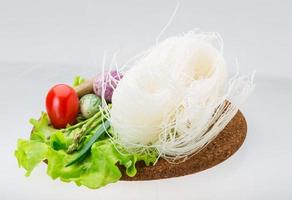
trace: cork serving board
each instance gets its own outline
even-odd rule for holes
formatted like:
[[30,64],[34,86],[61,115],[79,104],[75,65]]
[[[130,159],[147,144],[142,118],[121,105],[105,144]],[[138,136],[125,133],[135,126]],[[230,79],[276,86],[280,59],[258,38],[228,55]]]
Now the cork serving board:
[[[154,166],[147,166],[142,162],[137,162],[136,166],[137,170],[137,174],[133,177],[127,176],[123,167],[119,166],[122,173],[121,180],[128,181],[135,181],[148,180],[163,179],[167,178],[183,176],[196,173],[207,169],[219,164],[227,159],[235,153],[240,147],[243,143],[245,139],[247,131],[247,124],[245,119],[242,113],[239,110],[233,118],[228,124],[214,140],[198,153],[194,155],[184,162],[177,164],[172,164],[161,158],[158,161]],[[46,164],[47,162],[45,159],[44,161]]]
[[130,177],[125,174],[123,169],[121,168],[123,174],[121,180],[132,181],[162,179],[181,176],[192,174],[205,170],[219,164],[227,159],[235,153],[240,147],[243,143],[245,139],[247,131],[247,126],[246,121],[242,113],[239,110],[234,117],[217,137],[202,150],[198,154],[194,155],[184,162],[179,164],[172,164],[161,158],[154,166],[147,166],[142,162],[138,162],[136,166],[137,168],[137,173],[134,177]]

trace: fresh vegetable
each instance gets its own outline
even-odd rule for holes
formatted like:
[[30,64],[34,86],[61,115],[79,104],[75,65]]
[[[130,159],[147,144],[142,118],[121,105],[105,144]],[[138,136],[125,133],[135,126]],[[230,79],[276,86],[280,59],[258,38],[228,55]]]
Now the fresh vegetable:
[[[51,128],[46,114],[42,114],[41,120],[30,120],[33,122],[34,126],[31,139],[27,140],[19,139],[15,153],[19,166],[25,168],[27,177],[35,167],[44,160],[48,160],[47,174],[54,179],[60,178],[59,179],[65,182],[75,182],[78,186],[83,185],[92,188],[98,188],[117,181],[121,178],[121,172],[117,164],[124,167],[127,175],[132,177],[137,173],[135,165],[137,161],[143,161],[148,165],[152,163],[157,159],[157,155],[155,151],[147,154],[133,154],[129,153],[121,146],[112,143],[108,137],[99,137],[97,141],[91,146],[90,151],[83,160],[66,167],[70,162],[78,156],[79,151],[70,154],[66,153],[66,146],[71,142],[73,131],[83,126],[91,119],[84,122],[60,130]],[[88,141],[96,131],[90,133],[86,141]],[[45,140],[39,140],[46,135]]]
[[69,128],[69,133],[66,134],[68,135],[73,135],[73,139],[72,143],[69,147],[67,151],[67,153],[71,153],[77,150],[81,147],[82,143],[87,135],[88,135],[97,131],[102,122],[102,113],[100,112],[98,112],[91,118],[86,121],[86,123],[81,122],[78,124],[84,124],[77,128],[71,129],[70,128],[70,127],[64,130],[66,133]]
[[122,74],[115,70],[111,71],[109,71],[99,75],[94,79],[93,84],[93,90],[96,95],[103,98],[108,102],[111,102],[112,97],[114,89],[115,89],[118,83],[123,76]]
[[67,85],[63,84],[58,84],[60,85],[56,85],[50,89],[47,95],[46,100],[46,107],[50,120],[52,124],[55,128],[62,128],[66,127],[67,124],[72,124],[76,121],[76,117],[79,111],[79,100],[78,96],[73,88]]
[[43,160],[47,157],[49,146],[44,143],[38,142],[40,141],[30,140],[25,140],[19,139],[17,145],[17,149],[15,152],[15,156],[17,157],[19,166],[24,168],[26,171],[26,176],[29,176],[32,170]]
[[75,163],[80,161],[81,159],[85,158],[86,154],[87,154],[91,147],[95,142],[105,131],[106,130],[110,127],[110,124],[107,120],[105,123],[100,126],[100,127],[96,132],[90,139],[77,154],[75,158],[67,164],[66,163],[66,167],[67,167]]
[[91,117],[96,113],[99,111],[99,107],[101,104],[101,99],[97,96],[94,94],[86,94],[88,95],[84,95],[80,100],[80,110],[83,116],[87,119]]
[[76,76],[74,79],[73,83],[73,87],[76,87],[80,85],[85,82],[85,79],[80,76]]
[[46,112],[45,114],[43,111],[39,120],[34,119],[30,119],[31,126],[32,124],[33,126],[33,130],[30,136],[30,139],[33,140],[43,142],[47,142],[47,138],[49,138],[53,133],[57,131],[57,130],[50,126],[47,125],[50,124],[50,121],[48,116]]
[[105,185],[118,181],[121,177],[121,172],[117,165],[118,164],[124,167],[127,175],[131,177],[135,175],[137,171],[135,165],[137,161],[144,160],[146,164],[152,163],[156,160],[156,156],[147,156],[142,157],[138,155],[126,153],[120,154],[116,149],[109,139],[106,139],[95,142],[91,148],[90,155],[80,163],[76,163],[66,167],[66,165],[75,155],[69,156],[63,151],[57,151],[50,149],[47,156],[48,162],[48,173],[53,179],[60,178],[60,180],[67,182],[74,181],[78,185],[82,185],[86,186],[90,188],[98,188]]

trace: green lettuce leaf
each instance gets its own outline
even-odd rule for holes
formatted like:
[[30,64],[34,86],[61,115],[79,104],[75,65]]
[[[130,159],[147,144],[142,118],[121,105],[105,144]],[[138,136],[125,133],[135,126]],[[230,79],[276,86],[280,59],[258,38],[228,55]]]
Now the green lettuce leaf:
[[76,76],[74,79],[73,83],[73,87],[75,87],[81,84],[86,80],[80,76]]
[[42,114],[39,120],[34,119],[30,119],[30,123],[33,125],[33,129],[30,136],[30,140],[38,141],[41,142],[49,144],[52,148],[57,150],[62,149],[67,149],[68,147],[72,142],[72,136],[66,135],[64,133],[57,129],[55,129],[50,125],[50,121],[48,116],[46,113],[42,113]]
[[117,164],[125,167],[126,173],[129,176],[134,176],[137,172],[135,165],[138,160],[143,160],[148,163],[152,163],[156,160],[156,156],[150,157],[140,157],[136,155],[120,153],[116,149],[109,139],[104,139],[106,140],[98,141],[92,146],[90,154],[80,163],[77,163],[67,167],[65,167],[68,162],[74,158],[74,154],[70,155],[66,154],[65,151],[56,151],[51,149],[48,154],[48,168],[47,173],[54,179],[60,178],[60,180],[67,182],[74,181],[78,186],[83,185],[90,188],[95,189],[117,181],[121,178],[122,174]]
[[32,170],[43,160],[47,157],[49,146],[44,143],[32,140],[25,140],[19,139],[17,143],[17,150],[15,151],[15,155],[18,161],[18,165],[23,168],[26,169],[26,176],[29,176]]
[[49,142],[51,147],[55,150],[59,150],[64,149],[62,150],[67,150],[70,145],[71,143],[72,145],[73,138],[71,137],[66,136],[60,131],[58,131],[54,133],[50,136],[50,138]]
[[[153,164],[157,158],[157,154],[155,151],[142,154],[132,154],[127,152],[123,147],[114,145],[105,133],[92,146],[90,151],[82,161],[66,167],[66,165],[76,157],[78,151],[72,154],[65,153],[67,149],[72,142],[74,135],[74,131],[78,131],[80,127],[78,124],[74,125],[76,128],[70,126],[62,130],[58,130],[51,127],[47,113],[42,113],[40,120],[31,119],[30,121],[33,125],[33,130],[31,134],[30,140],[19,139],[15,153],[18,163],[18,165],[26,170],[26,176],[29,176],[33,169],[44,160],[48,161],[47,174],[54,179],[59,179],[65,182],[74,182],[79,186],[83,185],[89,188],[98,188],[117,181],[121,178],[122,174],[118,165],[124,168],[127,175],[131,177],[135,176],[137,172],[135,165],[137,161],[144,161],[146,165]],[[88,135],[84,139],[85,143],[95,133],[96,129],[92,129]],[[113,132],[110,128],[109,133]]]
[[54,127],[50,126],[50,121],[48,116],[46,112],[45,114],[43,111],[39,120],[34,119],[30,119],[30,123],[33,125],[33,129],[31,133],[30,139],[33,140],[41,142],[46,142],[49,137],[58,130],[53,128]]
[[56,150],[47,144],[31,140],[19,140],[17,149],[15,152],[16,157],[20,166],[27,170],[26,176],[28,176],[37,164],[46,159],[48,162],[47,174],[54,179],[59,179],[65,182],[74,182],[79,186],[83,185],[89,188],[95,189],[107,185],[107,184],[116,182],[121,178],[122,174],[117,164],[124,167],[127,175],[133,177],[137,172],[135,165],[137,161],[142,160],[146,163],[154,163],[156,156],[142,156],[125,153],[120,153],[115,147],[109,139],[104,139],[106,140],[98,141],[92,146],[90,154],[80,163],[77,163],[67,167],[66,164],[68,163],[74,158],[75,154],[68,154],[63,150]]

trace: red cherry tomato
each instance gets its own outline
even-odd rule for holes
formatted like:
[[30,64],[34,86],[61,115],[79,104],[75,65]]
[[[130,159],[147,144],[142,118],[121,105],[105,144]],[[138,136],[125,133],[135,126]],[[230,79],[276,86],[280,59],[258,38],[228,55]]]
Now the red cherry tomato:
[[46,109],[49,117],[52,124],[55,128],[65,128],[67,124],[71,124],[75,122],[77,115],[79,111],[79,99],[77,94],[73,88],[67,85],[63,84],[58,84],[51,88],[48,93],[46,99]]

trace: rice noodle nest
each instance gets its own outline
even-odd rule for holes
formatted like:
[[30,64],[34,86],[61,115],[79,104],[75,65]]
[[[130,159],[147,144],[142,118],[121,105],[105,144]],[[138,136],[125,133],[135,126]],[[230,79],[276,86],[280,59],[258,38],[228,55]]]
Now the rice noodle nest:
[[129,151],[135,153],[145,153],[154,149],[160,156],[169,161],[181,160],[199,151],[214,139],[223,129],[238,111],[238,107],[244,102],[254,88],[253,80],[254,74],[247,76],[236,75],[229,79],[226,64],[223,55],[223,41],[218,33],[189,32],[182,35],[169,38],[155,45],[131,63],[129,69],[123,72],[123,77],[116,86],[112,98],[112,109],[108,109],[105,103],[104,108],[108,113],[107,117],[111,124],[115,134],[111,136],[113,141],[122,145]]

